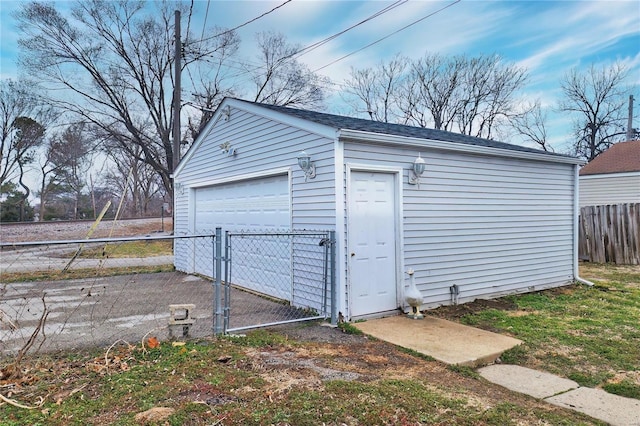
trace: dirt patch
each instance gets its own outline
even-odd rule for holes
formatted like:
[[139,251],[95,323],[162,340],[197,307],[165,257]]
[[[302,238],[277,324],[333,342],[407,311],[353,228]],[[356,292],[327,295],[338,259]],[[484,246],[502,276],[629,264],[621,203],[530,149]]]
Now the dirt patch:
[[441,318],[457,320],[466,315],[475,313],[489,309],[493,309],[507,311],[518,311],[518,305],[503,299],[486,300],[484,299],[476,299],[475,301],[459,305],[442,306],[428,311],[429,315]]

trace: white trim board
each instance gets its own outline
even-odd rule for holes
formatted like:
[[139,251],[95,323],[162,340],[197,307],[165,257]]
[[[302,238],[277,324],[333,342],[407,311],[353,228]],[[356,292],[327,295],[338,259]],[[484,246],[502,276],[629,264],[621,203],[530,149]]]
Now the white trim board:
[[[239,181],[256,179],[278,175],[291,174],[293,168],[289,167],[283,167],[279,168],[271,169],[226,177],[202,181],[189,186],[189,188],[196,189],[204,187],[212,186]],[[288,179],[292,179],[290,175]]]
[[418,138],[375,133],[355,130],[342,129],[339,136],[341,140],[365,144],[370,143],[385,145],[399,145],[410,146],[440,150],[461,152],[471,154],[481,154],[485,155],[541,161],[571,164],[585,164],[584,160],[572,157],[568,157],[539,153],[489,147],[447,141]]

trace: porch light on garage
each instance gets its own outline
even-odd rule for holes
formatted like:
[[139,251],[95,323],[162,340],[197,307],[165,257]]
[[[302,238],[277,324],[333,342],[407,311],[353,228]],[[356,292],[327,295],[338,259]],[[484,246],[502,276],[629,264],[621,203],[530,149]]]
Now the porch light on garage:
[[416,184],[419,186],[421,176],[424,172],[426,167],[425,161],[421,157],[419,152],[419,156],[415,159],[409,172],[409,177],[408,184]]
[[298,159],[298,164],[305,174],[305,182],[307,179],[311,179],[315,178],[316,174],[315,165],[311,160],[310,156],[304,151],[299,154]]

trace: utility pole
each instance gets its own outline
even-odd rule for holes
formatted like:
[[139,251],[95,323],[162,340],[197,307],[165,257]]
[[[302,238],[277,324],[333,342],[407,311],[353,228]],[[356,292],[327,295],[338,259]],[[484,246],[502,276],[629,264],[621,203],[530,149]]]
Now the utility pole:
[[628,124],[627,122],[626,140],[628,141],[632,140],[633,134],[633,124],[632,120],[633,114],[633,103],[634,99],[633,95],[629,95]]
[[173,126],[172,130],[173,138],[173,145],[172,174],[175,170],[180,160],[180,121],[181,99],[181,57],[182,53],[180,21],[180,10],[175,10],[175,56],[174,60],[175,70],[175,81],[173,99]]

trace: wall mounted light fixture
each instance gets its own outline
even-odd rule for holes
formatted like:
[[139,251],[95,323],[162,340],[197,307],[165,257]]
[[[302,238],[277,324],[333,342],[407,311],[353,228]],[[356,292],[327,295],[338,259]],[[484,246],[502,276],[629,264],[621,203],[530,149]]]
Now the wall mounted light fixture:
[[315,164],[311,160],[310,156],[304,151],[299,154],[298,159],[298,164],[305,174],[305,181],[315,178],[316,174]]
[[409,184],[418,185],[419,188],[421,174],[422,175],[424,173],[426,166],[425,161],[421,158],[420,153],[416,159],[415,159],[409,172],[409,177],[408,182]]
[[227,141],[219,145],[220,148],[223,154],[230,156],[235,156],[237,152],[235,148],[232,147],[230,142]]
[[183,195],[185,190],[184,184],[180,182],[175,182],[175,189],[174,187],[175,192],[179,194],[179,195]]

